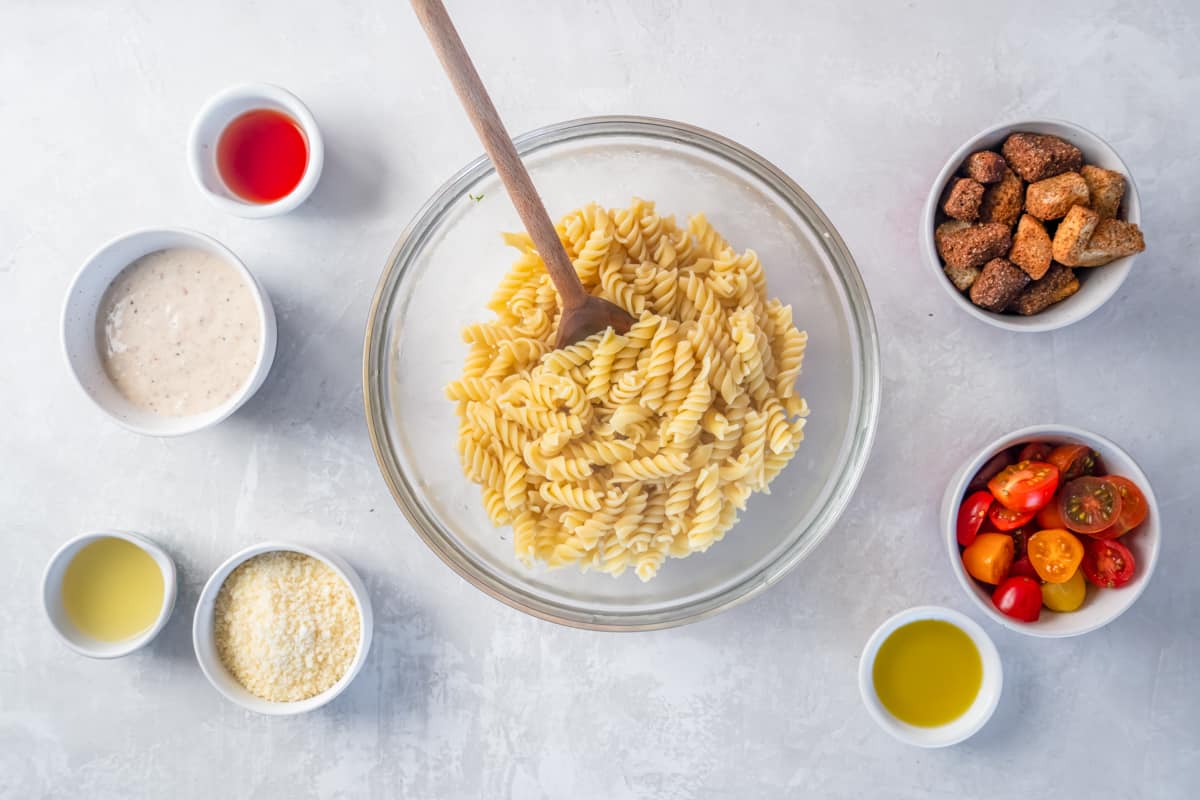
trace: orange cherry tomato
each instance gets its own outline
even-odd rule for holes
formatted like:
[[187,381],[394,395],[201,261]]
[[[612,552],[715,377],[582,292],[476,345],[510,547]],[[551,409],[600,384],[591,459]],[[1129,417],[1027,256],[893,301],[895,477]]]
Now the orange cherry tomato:
[[996,585],[1002,582],[1009,572],[1014,557],[1014,544],[1011,536],[1003,533],[982,533],[977,536],[972,544],[963,551],[962,556],[964,567],[971,576],[985,583]]
[[1094,538],[1104,540],[1115,539],[1137,528],[1145,519],[1148,513],[1148,505],[1144,495],[1138,487],[1130,480],[1121,476],[1111,475],[1104,478],[1116,486],[1122,500],[1120,513],[1115,522],[1107,528],[1099,532],[1090,535]]
[[1046,505],[1053,497],[1059,482],[1059,471],[1054,465],[1044,462],[1021,461],[1004,469],[988,483],[988,488],[1000,504],[1014,512],[1037,511]]
[[1036,513],[1036,521],[1039,530],[1050,529],[1062,529],[1067,528],[1065,519],[1062,514],[1060,504],[1056,498]]
[[1076,536],[1064,529],[1049,529],[1037,532],[1029,539],[1027,553],[1035,570],[1042,579],[1050,583],[1063,583],[1069,580],[1077,570],[1084,554],[1083,545]]

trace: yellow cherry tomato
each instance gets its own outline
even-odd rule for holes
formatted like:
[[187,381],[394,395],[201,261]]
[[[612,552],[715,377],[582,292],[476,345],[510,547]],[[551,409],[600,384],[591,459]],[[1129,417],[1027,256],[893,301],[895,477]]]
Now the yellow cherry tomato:
[[1086,597],[1086,581],[1081,570],[1077,570],[1067,581],[1060,583],[1046,583],[1041,586],[1043,603],[1048,609],[1058,612],[1073,612],[1080,608]]
[[1083,546],[1077,537],[1064,529],[1050,529],[1037,532],[1027,542],[1027,554],[1035,570],[1043,580],[1052,583],[1063,583],[1069,580],[1077,571],[1083,556]]
[[972,544],[963,551],[962,556],[964,567],[971,576],[983,582],[995,585],[1001,583],[1008,574],[1011,566],[1014,554],[1014,543],[1011,535],[999,533],[984,533],[978,535]]

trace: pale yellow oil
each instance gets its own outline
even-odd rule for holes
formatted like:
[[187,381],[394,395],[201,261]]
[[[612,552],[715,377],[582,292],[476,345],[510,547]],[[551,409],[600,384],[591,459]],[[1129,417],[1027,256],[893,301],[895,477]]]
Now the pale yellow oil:
[[100,641],[118,641],[138,635],[154,624],[161,610],[164,596],[164,580],[159,566],[147,552],[127,540],[114,537],[105,537],[89,543],[78,551],[65,570],[61,592],[63,607],[72,624],[82,633]]
[[899,627],[882,644],[876,656],[873,672],[873,682],[880,701],[897,719],[915,726],[934,727],[952,722],[968,710],[976,698],[982,683],[982,661],[976,646],[967,634],[955,625],[941,620],[921,620]]

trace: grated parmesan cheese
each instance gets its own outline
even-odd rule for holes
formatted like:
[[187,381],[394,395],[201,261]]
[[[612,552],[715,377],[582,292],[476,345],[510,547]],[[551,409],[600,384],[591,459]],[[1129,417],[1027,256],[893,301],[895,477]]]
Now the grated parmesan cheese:
[[238,566],[225,580],[215,602],[214,637],[221,662],[241,685],[257,697],[278,703],[309,699],[334,685],[347,671],[358,650],[361,634],[358,608],[348,584],[322,561],[294,551],[263,553]]

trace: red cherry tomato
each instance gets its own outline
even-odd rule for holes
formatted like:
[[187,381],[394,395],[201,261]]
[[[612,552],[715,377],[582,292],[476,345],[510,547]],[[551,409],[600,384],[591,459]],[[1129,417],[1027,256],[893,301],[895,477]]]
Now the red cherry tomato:
[[967,547],[973,543],[993,501],[992,495],[986,491],[980,491],[970,495],[963,501],[958,513],[956,531],[957,541],[960,546]]
[[1039,442],[1032,442],[1027,444],[1021,449],[1017,459],[1019,461],[1029,461],[1046,462],[1052,451],[1052,447],[1047,444]]
[[1115,522],[1107,528],[1099,532],[1091,534],[1094,538],[1108,540],[1117,538],[1137,528],[1146,518],[1148,511],[1148,506],[1144,495],[1138,487],[1130,480],[1124,477],[1112,475],[1104,479],[1115,485],[1121,497],[1121,511]]
[[1040,582],[1040,577],[1037,573],[1028,557],[1024,556],[1013,562],[1008,575],[1011,577],[1026,577]]
[[1084,544],[1084,552],[1080,567],[1088,581],[1101,588],[1119,588],[1126,585],[1132,580],[1135,569],[1135,560],[1129,549],[1119,542],[1091,539]]
[[1026,622],[1034,622],[1039,618],[1043,600],[1040,583],[1023,575],[1008,578],[998,586],[992,596],[993,603],[1002,613],[1012,618]]
[[1053,497],[1059,481],[1059,470],[1050,463],[1022,461],[1006,468],[988,483],[988,487],[997,501],[1010,510],[1018,512],[1037,511],[1047,504]]
[[1018,512],[1012,511],[999,504],[995,504],[988,510],[988,518],[998,531],[1012,531],[1025,525],[1035,517],[1035,511]]

